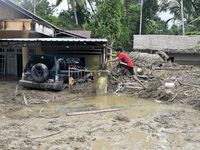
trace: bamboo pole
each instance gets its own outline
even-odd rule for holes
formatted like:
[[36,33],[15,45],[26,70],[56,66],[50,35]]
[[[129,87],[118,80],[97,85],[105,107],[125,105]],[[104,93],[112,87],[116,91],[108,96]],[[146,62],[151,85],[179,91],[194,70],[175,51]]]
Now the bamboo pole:
[[103,109],[99,110],[89,111],[75,112],[68,113],[65,115],[70,116],[74,116],[78,115],[91,114],[102,113],[109,112],[118,111],[122,109],[116,108],[111,108],[109,109]]

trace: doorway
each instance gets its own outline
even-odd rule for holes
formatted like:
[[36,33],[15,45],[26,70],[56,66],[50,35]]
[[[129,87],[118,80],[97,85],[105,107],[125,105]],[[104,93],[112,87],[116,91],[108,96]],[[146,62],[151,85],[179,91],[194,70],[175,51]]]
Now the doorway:
[[5,70],[5,65],[6,59],[5,54],[0,54],[0,75],[5,75],[6,69]]
[[7,54],[7,73],[8,75],[12,75],[17,76],[17,61],[16,54]]
[[22,75],[23,70],[22,65],[23,67],[22,62],[22,54],[17,54],[17,77],[21,77]]

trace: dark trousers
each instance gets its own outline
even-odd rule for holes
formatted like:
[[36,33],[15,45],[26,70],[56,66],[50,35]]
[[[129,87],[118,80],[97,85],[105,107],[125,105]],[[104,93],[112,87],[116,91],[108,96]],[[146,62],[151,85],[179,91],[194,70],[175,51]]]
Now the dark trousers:
[[130,67],[124,64],[121,64],[119,65],[125,68],[129,71],[131,75],[135,75],[134,70],[134,68],[132,67]]

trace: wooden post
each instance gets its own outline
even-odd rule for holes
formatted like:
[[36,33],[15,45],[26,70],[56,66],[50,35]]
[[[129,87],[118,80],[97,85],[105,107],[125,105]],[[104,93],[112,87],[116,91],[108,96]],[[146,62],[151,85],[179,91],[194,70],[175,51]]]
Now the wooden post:
[[25,69],[27,62],[28,64],[29,56],[29,51],[28,47],[22,47],[22,51],[23,65],[23,70]]
[[68,68],[68,89],[70,94],[71,88],[71,86],[70,81],[71,83],[70,78],[71,78],[70,73],[70,65]]

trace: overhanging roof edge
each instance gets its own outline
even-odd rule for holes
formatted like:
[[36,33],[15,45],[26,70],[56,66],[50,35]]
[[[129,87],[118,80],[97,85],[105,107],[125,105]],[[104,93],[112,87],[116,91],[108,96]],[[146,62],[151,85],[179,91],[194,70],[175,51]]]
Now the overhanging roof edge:
[[108,42],[107,39],[101,39],[93,38],[89,39],[77,38],[3,38],[5,39],[0,39],[0,42],[102,42],[106,43]]

